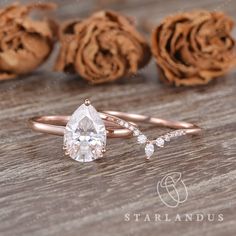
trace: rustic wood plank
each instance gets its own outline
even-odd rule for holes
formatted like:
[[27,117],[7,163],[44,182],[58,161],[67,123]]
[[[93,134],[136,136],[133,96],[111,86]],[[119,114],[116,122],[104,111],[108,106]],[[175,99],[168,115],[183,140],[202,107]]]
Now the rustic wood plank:
[[[170,88],[158,82],[156,69],[153,62],[136,77],[122,80],[114,84],[92,87],[75,77],[51,72],[51,68],[57,52],[41,69],[31,75],[12,81],[0,82],[0,122],[1,126],[0,133],[0,235],[90,235],[179,235],[235,235],[236,203],[236,147],[236,109],[235,104],[236,94],[235,71],[204,87],[190,88]],[[90,98],[98,109],[114,109],[139,113],[144,113],[165,118],[195,122],[205,129],[202,135],[175,141],[159,151],[150,162],[145,162],[143,151],[138,148],[134,140],[113,140],[109,142],[106,158],[98,162],[82,164],[65,157],[61,149],[63,138],[32,133],[27,126],[27,119],[35,115],[52,114],[70,114],[85,98]],[[158,23],[162,17],[175,12],[197,8],[224,10],[234,17],[235,2],[219,0],[201,0],[197,1],[179,0],[157,1],[152,0],[142,1],[138,0],[124,1],[121,5],[115,1],[106,4],[105,0],[99,7],[98,1],[72,1],[56,1],[60,7],[54,15],[61,19],[72,17],[82,17],[95,10],[104,7],[116,9],[135,17],[137,21],[151,18],[152,22]],[[188,200],[177,208],[168,208],[160,200],[156,192],[156,184],[167,172],[181,172],[189,194]],[[208,214],[224,214],[223,222],[164,222],[144,222],[145,213],[152,215],[156,213],[170,216],[201,213]],[[129,222],[125,221],[125,213],[133,214],[138,213],[142,214],[141,221],[135,223],[134,216]],[[155,137],[164,130],[145,127],[144,129],[148,135]],[[12,1],[1,1],[2,5]]]

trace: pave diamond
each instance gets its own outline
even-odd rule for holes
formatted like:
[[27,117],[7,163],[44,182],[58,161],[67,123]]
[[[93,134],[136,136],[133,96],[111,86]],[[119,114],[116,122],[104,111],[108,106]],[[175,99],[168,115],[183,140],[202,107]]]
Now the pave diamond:
[[140,133],[141,132],[137,129],[134,129],[133,135],[136,136],[138,136]]
[[169,140],[170,142],[170,138],[169,134],[167,134],[164,136],[164,140],[168,142]]
[[126,121],[120,120],[119,123],[121,126],[124,126],[125,122]]
[[125,128],[129,128],[129,123],[125,122],[124,126]]
[[157,138],[156,141],[156,145],[159,147],[164,147],[164,142],[163,138]]
[[154,145],[150,143],[148,143],[145,147],[145,153],[148,159],[153,155],[154,151]]
[[134,131],[135,127],[131,125],[130,127],[129,125],[129,129],[132,131]]
[[70,157],[80,162],[89,162],[94,160],[102,156],[102,152],[106,145],[106,131],[105,126],[103,121],[100,117],[99,114],[92,105],[87,105],[83,104],[73,113],[69,121],[66,126],[64,137],[64,146],[66,150]]
[[148,138],[144,135],[142,134],[138,136],[137,139],[138,143],[142,144],[145,143],[146,143],[147,139]]

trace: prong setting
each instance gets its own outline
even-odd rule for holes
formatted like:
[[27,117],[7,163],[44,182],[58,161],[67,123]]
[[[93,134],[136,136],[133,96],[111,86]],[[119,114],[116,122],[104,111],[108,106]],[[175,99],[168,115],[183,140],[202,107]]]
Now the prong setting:
[[87,106],[91,105],[91,103],[89,99],[85,99],[84,104]]

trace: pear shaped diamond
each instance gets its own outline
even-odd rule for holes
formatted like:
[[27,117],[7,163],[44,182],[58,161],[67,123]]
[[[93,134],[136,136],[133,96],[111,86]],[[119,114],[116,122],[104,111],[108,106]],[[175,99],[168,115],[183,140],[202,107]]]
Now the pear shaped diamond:
[[76,161],[83,162],[89,162],[94,160],[102,156],[105,149],[106,143],[106,129],[103,121],[100,117],[99,114],[93,106],[89,104],[82,104],[72,115],[66,126],[65,130],[64,139],[64,147],[71,158],[75,159]]

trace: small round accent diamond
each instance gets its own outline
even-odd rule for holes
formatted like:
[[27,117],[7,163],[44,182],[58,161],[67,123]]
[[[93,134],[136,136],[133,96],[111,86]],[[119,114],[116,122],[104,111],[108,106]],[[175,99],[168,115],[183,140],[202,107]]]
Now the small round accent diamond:
[[148,159],[153,155],[154,151],[154,145],[150,143],[148,143],[145,147],[145,153]]
[[129,128],[129,123],[125,122],[124,126],[125,128]]
[[119,123],[121,126],[124,126],[125,122],[126,121],[120,120]]
[[169,140],[170,142],[170,138],[169,134],[167,134],[164,136],[164,140],[168,142]]
[[181,134],[184,135],[186,135],[186,130],[182,130]]
[[159,147],[164,147],[164,142],[163,138],[157,138],[156,141],[156,145]]
[[138,136],[140,133],[141,132],[137,129],[135,129],[133,133],[134,136]]
[[142,144],[145,143],[146,143],[147,139],[148,138],[144,135],[142,134],[138,136],[137,139],[138,143]]
[[134,131],[135,127],[133,126],[129,126],[129,130]]

